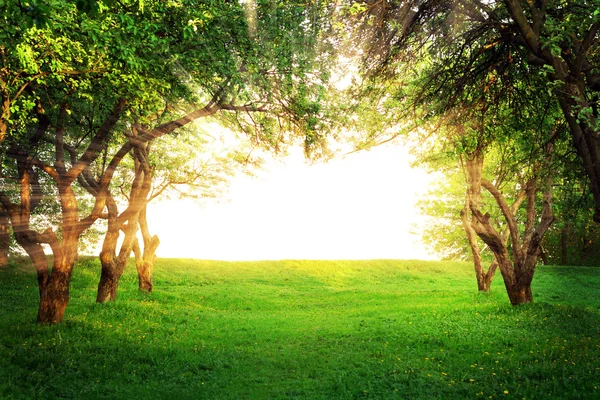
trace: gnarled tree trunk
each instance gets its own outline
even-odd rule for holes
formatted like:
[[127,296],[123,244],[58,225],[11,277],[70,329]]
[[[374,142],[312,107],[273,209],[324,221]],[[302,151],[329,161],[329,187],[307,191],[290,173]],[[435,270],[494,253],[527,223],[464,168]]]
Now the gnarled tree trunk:
[[[472,185],[468,185],[464,208],[461,212],[461,219],[468,241],[472,253],[475,272],[479,291],[485,292],[489,292],[498,264],[495,258],[490,265],[487,271],[485,271],[482,262],[481,251],[477,242],[476,234],[472,226],[472,218],[469,208],[469,201],[479,206],[481,203],[481,194]],[[466,160],[466,167],[468,174],[468,182],[477,182],[481,181],[481,176],[483,168],[483,157],[481,153],[477,153]]]
[[[481,152],[473,157],[474,162],[468,162],[466,165],[469,178],[468,201],[473,218],[470,225],[474,231],[487,245],[493,253],[500,269],[511,304],[516,305],[532,302],[533,296],[531,290],[531,285],[543,236],[553,222],[551,180],[550,175],[547,176],[543,193],[542,213],[536,228],[536,196],[538,189],[535,178],[531,178],[525,185],[524,197],[527,205],[525,226],[522,238],[518,227],[516,212],[520,203],[516,201],[513,207],[509,207],[504,197],[493,183],[483,180],[481,174],[483,163],[483,156]],[[480,193],[482,186],[492,195],[500,209],[506,222],[512,248],[510,253],[507,244],[507,239],[496,230],[491,223],[489,214],[482,214],[481,209]]]
[[494,258],[487,271],[483,268],[483,261],[481,255],[481,250],[478,243],[477,244],[476,234],[471,225],[471,214],[468,207],[468,202],[466,202],[465,207],[461,212],[461,218],[473,258],[474,268],[477,280],[478,290],[482,292],[489,292],[498,264]]
[[40,296],[40,301],[37,318],[37,322],[43,324],[54,324],[62,321],[70,298],[70,282],[73,264],[61,262],[55,262],[48,283],[41,289]]
[[42,234],[46,237],[40,241],[50,244],[54,256],[54,260],[49,279],[45,287],[41,289],[41,293],[37,322],[44,324],[53,324],[62,322],[66,308],[70,298],[70,284],[73,268],[78,256],[78,247],[79,238],[82,232],[79,222],[77,199],[68,179],[64,183],[59,180],[58,188],[61,208],[63,232],[61,242],[50,228]]
[[[126,218],[128,215],[127,211],[119,216],[116,203],[110,194],[107,200],[107,205],[109,217],[108,228],[100,255],[101,267],[101,277],[98,286],[97,297],[96,301],[99,303],[116,300],[119,281],[124,271],[136,239],[137,225],[137,211],[131,213],[128,221],[125,225]],[[119,237],[119,233],[122,229],[125,236],[118,255],[116,251]]]
[[144,245],[143,253],[140,249],[138,244],[134,247],[134,251],[136,259],[136,265],[138,273],[139,290],[145,292],[152,292],[153,288],[153,282],[152,278],[153,274],[153,267],[156,256],[155,257],[156,250],[160,243],[158,236],[150,234],[148,227],[146,215],[146,206],[140,211],[139,222],[140,228]]
[[99,303],[116,300],[118,287],[120,279],[124,271],[136,240],[137,222],[134,216],[129,221],[123,228],[125,235],[118,257],[116,254],[116,249],[119,232],[112,232],[107,233],[100,256],[101,264],[101,277],[99,282],[96,301]]
[[[461,212],[461,218],[473,256],[474,266],[476,274],[479,291],[489,292],[494,276],[499,264],[495,254],[493,259],[486,272],[482,265],[481,251],[477,242],[477,234],[473,228],[474,221],[474,217],[470,211],[471,204],[478,209],[481,207],[481,187],[484,156],[481,151],[476,151],[472,156],[466,159],[465,167],[467,174],[467,191],[464,208]],[[525,199],[525,192],[521,192],[516,198],[510,209],[513,215]],[[507,226],[502,234],[502,242],[504,247],[506,247],[509,239],[510,230]]]
[[[117,205],[110,193],[107,200],[108,216],[108,227],[100,257],[102,268],[101,277],[98,287],[97,302],[101,303],[116,300],[118,284],[123,273],[130,255],[137,244],[136,235],[141,211],[145,208],[148,201],[148,195],[151,187],[152,179],[151,169],[147,156],[148,145],[144,147],[140,146],[134,149],[134,177],[128,199],[129,203],[126,210],[119,214]],[[116,249],[120,230],[124,232],[124,239],[118,255]]]

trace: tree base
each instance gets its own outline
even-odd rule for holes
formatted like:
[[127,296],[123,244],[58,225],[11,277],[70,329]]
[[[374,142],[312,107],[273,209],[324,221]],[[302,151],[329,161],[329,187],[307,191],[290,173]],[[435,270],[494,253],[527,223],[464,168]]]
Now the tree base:
[[512,305],[516,306],[533,302],[533,298],[530,286],[524,288],[520,288],[513,290],[508,291],[509,299]]
[[141,265],[138,265],[138,281],[139,285],[138,286],[140,291],[144,292],[148,292],[148,293],[153,291],[152,273],[153,265],[145,260]]
[[115,301],[117,296],[118,282],[118,278],[111,276],[103,270],[101,278],[98,286],[96,302],[102,304],[111,301]]
[[44,324],[53,325],[62,322],[69,299],[69,295],[64,293],[52,293],[48,290],[45,290],[41,296],[37,319],[37,324]]

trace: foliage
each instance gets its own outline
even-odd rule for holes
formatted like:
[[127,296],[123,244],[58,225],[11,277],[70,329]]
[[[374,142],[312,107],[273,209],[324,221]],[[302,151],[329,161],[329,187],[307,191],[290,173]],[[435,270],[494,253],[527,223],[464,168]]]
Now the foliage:
[[[241,2],[149,1],[128,0],[116,2],[1,2],[0,11],[9,25],[0,34],[3,45],[0,56],[0,140],[7,141],[8,154],[16,160],[22,175],[19,200],[0,193],[1,201],[9,211],[14,225],[19,218],[19,238],[39,255],[41,242],[49,244],[56,256],[51,272],[42,257],[37,257],[41,299],[39,321],[59,323],[68,300],[69,281],[81,234],[100,216],[107,199],[106,190],[119,164],[128,152],[194,121],[222,111],[232,113],[231,119],[242,129],[250,127],[249,133],[255,144],[277,151],[279,147],[300,138],[304,140],[307,155],[316,152],[325,142],[315,131],[322,124],[320,100],[328,77],[327,67],[332,48],[322,39],[328,28],[327,11],[331,8],[328,2]],[[39,174],[48,174],[57,189],[61,211],[57,230],[31,224],[29,215],[33,202],[29,195]],[[90,213],[85,212],[74,188],[76,181],[94,196]],[[32,24],[22,17],[30,13],[39,16]],[[214,175],[207,181],[221,180]]]
[[[598,240],[600,233],[597,224],[593,223],[594,201],[586,184],[580,181],[577,176],[577,169],[566,167],[562,172],[556,183],[555,189],[557,200],[555,207],[558,222],[550,229],[544,243],[544,247],[548,253],[548,257],[551,263],[566,265],[582,265],[597,266],[600,260],[600,244]],[[568,154],[566,162],[573,163],[574,154]]]
[[468,242],[460,218],[460,214],[464,207],[465,197],[465,181],[464,172],[455,169],[452,173],[448,167],[443,175],[433,182],[434,187],[429,191],[427,196],[419,201],[417,205],[423,215],[429,216],[426,223],[419,228],[423,243],[429,247],[434,254],[439,254],[445,260],[468,260],[472,257]]
[[37,294],[31,269],[22,263],[0,272],[0,297],[4,306],[0,311],[0,370],[5,378],[0,384],[0,395],[7,398],[108,397],[119,399],[148,395],[155,398],[270,399],[429,398],[596,398],[600,389],[594,379],[600,363],[598,298],[595,289],[600,282],[599,270],[591,268],[541,267],[533,286],[539,303],[512,309],[496,283],[488,296],[474,293],[471,268],[467,263],[387,261],[357,261],[204,262],[188,260],[159,260],[156,265],[157,292],[149,295],[138,294],[134,267],[122,279],[119,304],[92,305],[99,269],[97,260],[82,260],[74,273],[72,303],[64,324],[51,327],[31,325]]
[[[362,1],[360,8],[350,1],[348,29],[363,45],[363,74],[372,78],[370,82],[402,82],[403,77],[425,65],[419,79],[409,78],[409,82],[416,82],[411,91],[414,95],[409,100],[410,105],[420,109],[420,118],[431,119],[450,112],[463,119],[472,119],[478,112],[505,104],[499,109],[526,116],[530,111],[531,98],[553,98],[562,117],[568,124],[573,146],[581,159],[596,206],[596,219],[600,220],[600,164],[597,159],[598,113],[597,104],[600,87],[600,72],[599,45],[600,15],[597,1],[576,1],[567,3],[558,1],[521,2],[516,0],[496,1],[392,1]],[[430,110],[431,101],[437,106]]]
[[[518,40],[512,41],[507,38],[516,36],[508,11],[500,2],[443,2],[433,1],[400,1],[364,2],[362,7],[349,7],[346,29],[350,32],[350,41],[362,40],[362,78],[354,88],[357,107],[352,115],[358,126],[358,148],[372,146],[403,136],[414,144],[419,162],[427,164],[430,169],[446,173],[436,193],[440,200],[426,200],[421,204],[433,217],[424,231],[424,238],[436,248],[445,248],[447,256],[465,256],[465,240],[460,240],[460,212],[464,207],[465,186],[462,172],[458,168],[476,153],[485,154],[484,178],[495,185],[511,205],[528,180],[550,173],[535,166],[545,157],[547,143],[556,142],[552,175],[559,176],[568,168],[576,176],[580,176],[581,163],[561,164],[569,151],[566,136],[554,134],[556,124],[565,119],[540,65],[527,61],[529,53]],[[495,221],[496,229],[501,232],[507,227],[492,198],[488,195],[486,210]],[[525,222],[525,213],[522,208],[516,218]],[[365,115],[361,110],[371,107],[371,111]]]
[[28,12],[13,2],[4,2],[0,8],[10,29],[0,32],[0,42],[5,43],[0,60],[3,109],[2,120],[12,127],[19,120],[24,123],[36,101],[44,97],[44,91],[52,91],[52,96],[83,98],[96,105],[112,106],[117,96],[128,100],[128,114],[138,122],[148,123],[166,110],[186,111],[202,106],[215,97],[220,105],[238,106],[238,121],[251,119],[246,112],[256,110],[276,112],[275,120],[263,116],[267,123],[252,123],[257,141],[273,148],[276,144],[266,127],[279,120],[278,126],[287,121],[284,129],[307,133],[307,148],[318,148],[314,139],[318,127],[325,127],[319,121],[322,86],[327,79],[327,65],[332,49],[323,38],[327,30],[327,2],[295,3],[252,2],[255,19],[248,25],[248,9],[237,2],[192,3],[185,1],[131,1],[123,2],[78,2],[79,8],[88,9],[98,6],[98,12],[80,13],[71,2],[51,2],[41,10],[46,17],[45,24],[33,26],[21,23],[22,14]]

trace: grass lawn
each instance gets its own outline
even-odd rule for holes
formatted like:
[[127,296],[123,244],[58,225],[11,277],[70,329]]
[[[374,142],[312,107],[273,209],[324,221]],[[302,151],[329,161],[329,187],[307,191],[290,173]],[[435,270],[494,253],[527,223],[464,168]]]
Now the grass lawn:
[[498,274],[490,295],[478,294],[471,265],[464,263],[411,261],[318,261],[224,262],[177,259],[158,260],[155,272],[155,294],[139,294],[134,268],[129,268],[122,280],[116,303],[101,305],[94,304],[100,264],[90,259],[78,263],[73,278],[70,303],[63,323],[57,326],[35,325],[38,297],[35,275],[29,266],[15,264],[0,271],[0,398],[5,399],[263,399],[489,399],[600,399],[600,268],[539,267],[533,286],[535,304],[511,307]]

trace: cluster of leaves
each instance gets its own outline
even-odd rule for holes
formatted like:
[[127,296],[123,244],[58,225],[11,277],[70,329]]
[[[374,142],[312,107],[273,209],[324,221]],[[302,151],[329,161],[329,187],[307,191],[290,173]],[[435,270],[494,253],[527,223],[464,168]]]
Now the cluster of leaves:
[[[415,146],[418,159],[432,169],[447,174],[435,191],[440,201],[425,199],[422,206],[433,218],[425,233],[426,240],[449,257],[466,257],[466,240],[459,241],[461,227],[459,215],[464,206],[465,180],[458,164],[478,152],[486,153],[485,177],[499,187],[508,200],[523,188],[527,178],[553,173],[555,185],[560,185],[555,201],[555,215],[563,221],[557,227],[568,225],[573,234],[581,227],[579,238],[589,237],[591,226],[574,220],[590,218],[589,205],[582,189],[590,180],[581,179],[582,162],[572,157],[572,145],[562,129],[560,137],[553,137],[553,128],[569,118],[561,101],[563,84],[548,60],[539,57],[547,47],[569,67],[581,65],[586,77],[588,105],[584,107],[575,101],[572,109],[577,117],[575,123],[584,125],[597,119],[597,96],[593,92],[598,63],[597,31],[599,14],[595,2],[531,2],[523,8],[526,21],[540,38],[542,50],[533,49],[521,30],[520,22],[511,2],[385,0],[383,1],[345,2],[346,24],[339,27],[355,47],[347,46],[350,54],[361,57],[361,78],[350,97],[348,111],[358,133],[353,139],[358,149],[405,137]],[[541,171],[538,166],[550,141],[554,141],[554,157],[552,171]],[[575,203],[584,208],[575,218],[567,212]],[[556,235],[551,235],[546,244],[557,243]],[[585,45],[590,48],[583,56],[578,53]]]

